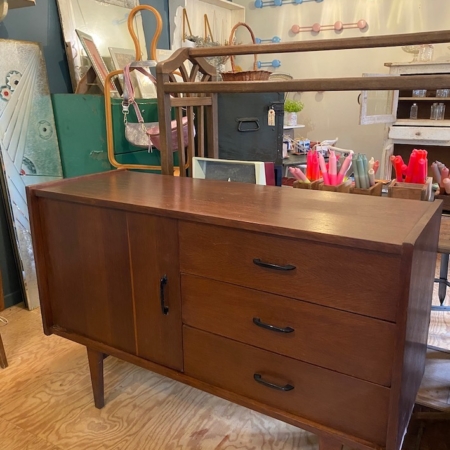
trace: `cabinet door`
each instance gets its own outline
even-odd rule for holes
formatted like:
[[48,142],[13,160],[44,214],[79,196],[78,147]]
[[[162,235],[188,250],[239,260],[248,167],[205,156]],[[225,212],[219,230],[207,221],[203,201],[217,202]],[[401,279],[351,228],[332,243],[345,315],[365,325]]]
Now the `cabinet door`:
[[41,199],[40,203],[44,237],[47,251],[45,257],[48,267],[47,279],[53,325],[65,330],[131,353],[136,354],[132,294],[126,216],[124,212],[110,209],[46,199]]
[[181,313],[180,282],[178,250],[178,226],[176,220],[141,214],[128,213],[127,217],[129,237],[132,277],[135,307],[137,354],[142,357],[159,364],[182,371],[182,336]]
[[[379,91],[361,91],[360,112],[360,125],[380,123],[394,123],[396,119],[399,93],[398,91],[390,91],[383,90]],[[362,74],[366,77],[373,77],[394,76],[393,74]]]

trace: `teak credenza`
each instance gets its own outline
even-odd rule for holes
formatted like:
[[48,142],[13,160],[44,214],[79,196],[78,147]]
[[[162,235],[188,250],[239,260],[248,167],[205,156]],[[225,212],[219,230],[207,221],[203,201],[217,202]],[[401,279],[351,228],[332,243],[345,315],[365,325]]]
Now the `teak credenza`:
[[28,196],[44,330],[47,335],[54,333],[87,346],[95,403],[99,409],[104,405],[103,378],[103,355],[112,355],[320,435],[320,450],[339,450],[343,444],[355,449],[400,449],[423,373],[442,202],[435,203],[201,180],[119,171],[28,187]]

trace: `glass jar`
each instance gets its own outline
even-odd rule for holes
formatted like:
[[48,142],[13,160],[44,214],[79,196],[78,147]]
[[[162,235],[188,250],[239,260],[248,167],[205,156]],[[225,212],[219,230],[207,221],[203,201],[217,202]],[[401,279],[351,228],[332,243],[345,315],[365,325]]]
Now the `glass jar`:
[[434,49],[433,45],[429,44],[425,44],[427,45],[422,45],[420,46],[419,55],[419,61],[423,62],[427,62],[432,61],[433,57]]
[[412,92],[412,96],[415,97],[426,97],[427,91],[428,90],[413,90]]
[[444,98],[449,97],[450,91],[450,89],[437,89],[436,93],[436,97],[440,98]]

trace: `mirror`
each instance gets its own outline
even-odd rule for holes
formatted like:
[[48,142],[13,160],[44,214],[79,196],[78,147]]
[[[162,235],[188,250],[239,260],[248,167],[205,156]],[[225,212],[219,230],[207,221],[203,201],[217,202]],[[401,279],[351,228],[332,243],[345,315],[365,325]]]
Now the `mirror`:
[[[66,49],[73,89],[76,90],[79,82],[89,68],[90,64],[75,30],[77,29],[93,37],[95,44],[110,71],[115,67],[111,62],[109,48],[113,47],[134,50],[134,45],[128,30],[127,21],[130,10],[139,4],[139,0],[57,0]],[[147,60],[147,53],[142,21],[140,14],[137,14],[134,21],[134,27],[140,43],[143,54],[142,58]]]

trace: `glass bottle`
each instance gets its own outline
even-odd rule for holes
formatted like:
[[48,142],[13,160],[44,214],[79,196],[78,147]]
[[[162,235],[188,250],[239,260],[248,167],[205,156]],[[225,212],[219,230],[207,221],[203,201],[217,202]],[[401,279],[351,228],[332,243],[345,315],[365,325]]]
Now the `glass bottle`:
[[433,103],[432,107],[431,105],[431,110],[430,119],[433,120],[437,120],[437,113],[438,105],[437,103]]
[[417,119],[418,117],[418,106],[415,102],[411,107],[410,112],[410,119]]
[[445,104],[443,103],[439,103],[438,107],[438,111],[437,118],[439,120],[444,120],[445,114]]

